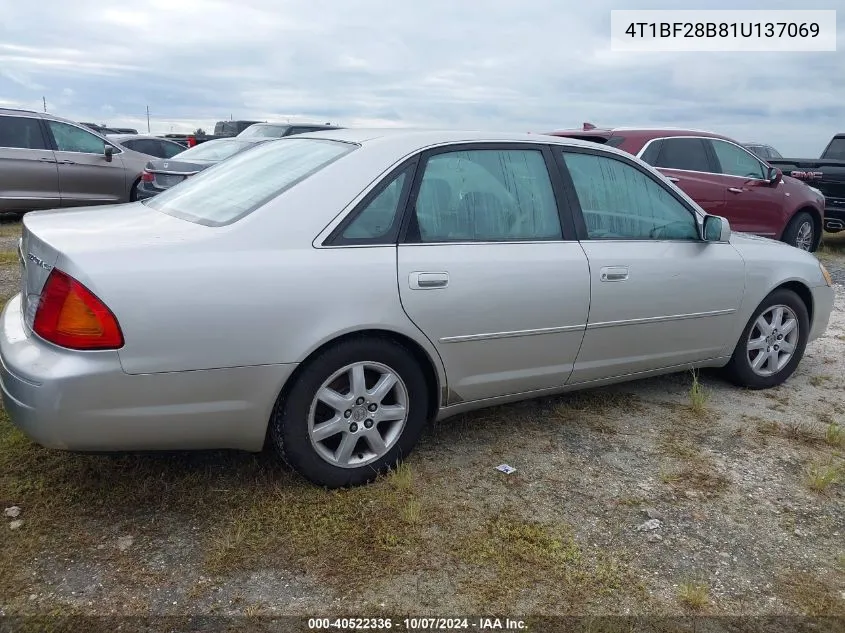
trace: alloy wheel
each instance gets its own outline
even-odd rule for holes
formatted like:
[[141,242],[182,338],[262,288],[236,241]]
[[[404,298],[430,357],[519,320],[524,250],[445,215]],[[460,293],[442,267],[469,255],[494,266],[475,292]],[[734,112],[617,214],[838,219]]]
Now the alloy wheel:
[[759,376],[766,377],[771,376],[779,372],[790,362],[798,346],[799,334],[799,323],[795,312],[789,307],[785,305],[776,305],[769,308],[758,317],[754,323],[749,334],[746,349],[748,363],[753,372]]

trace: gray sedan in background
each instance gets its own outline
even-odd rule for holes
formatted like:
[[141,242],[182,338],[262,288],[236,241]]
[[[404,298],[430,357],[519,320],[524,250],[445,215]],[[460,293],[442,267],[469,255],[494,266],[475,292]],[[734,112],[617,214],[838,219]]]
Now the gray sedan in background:
[[808,343],[825,331],[833,305],[832,279],[812,254],[764,238],[732,233],[725,219],[706,215],[690,198],[641,160],[614,149],[571,139],[534,135],[366,130],[334,130],[273,141],[237,155],[144,202],[72,213],[40,212],[25,216],[20,250],[24,269],[22,293],[7,303],[0,317],[0,381],[9,418],[34,440],[48,447],[81,450],[231,448],[260,451],[268,437],[280,456],[314,483],[332,487],[365,483],[409,455],[427,421],[491,405],[701,367],[721,367],[735,384],[754,389],[778,386],[794,372]]

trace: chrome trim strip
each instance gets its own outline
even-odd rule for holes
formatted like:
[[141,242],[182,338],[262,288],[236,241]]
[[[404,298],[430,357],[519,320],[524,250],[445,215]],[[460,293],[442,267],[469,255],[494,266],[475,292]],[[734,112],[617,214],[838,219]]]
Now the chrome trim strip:
[[458,336],[444,337],[438,339],[440,343],[454,343],[519,337],[561,333],[575,331],[583,331],[586,327],[585,323],[580,325],[565,326],[531,329],[525,330],[475,334]]
[[144,170],[150,173],[155,174],[170,175],[189,176],[197,174],[200,170],[189,172],[182,172],[163,170]]
[[642,318],[592,323],[588,323],[587,330],[628,325],[648,324],[707,317],[726,315],[735,313],[737,309],[725,309],[705,312]]

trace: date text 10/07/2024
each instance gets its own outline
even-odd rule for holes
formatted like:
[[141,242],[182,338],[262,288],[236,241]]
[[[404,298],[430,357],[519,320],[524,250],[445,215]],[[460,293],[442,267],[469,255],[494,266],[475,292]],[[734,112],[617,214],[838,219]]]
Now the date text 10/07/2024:
[[333,630],[337,631],[370,630],[387,630],[391,629],[411,631],[473,630],[484,631],[494,631],[505,633],[524,631],[528,628],[525,621],[517,619],[488,617],[466,618],[411,617],[402,619],[384,618],[308,618],[308,628],[312,630]]

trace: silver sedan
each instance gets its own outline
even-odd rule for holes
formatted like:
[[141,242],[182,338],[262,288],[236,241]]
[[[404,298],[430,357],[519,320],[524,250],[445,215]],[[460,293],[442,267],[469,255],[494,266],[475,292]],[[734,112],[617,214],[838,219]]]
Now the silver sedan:
[[48,447],[81,450],[237,448],[258,452],[268,438],[283,459],[313,482],[332,487],[365,483],[409,454],[427,421],[501,403],[701,367],[721,367],[734,383],[753,389],[777,386],[793,373],[808,343],[824,333],[834,301],[830,277],[813,255],[764,238],[732,233],[725,219],[706,215],[692,200],[645,163],[618,150],[558,137],[422,131],[334,130],[268,142],[211,168],[148,201],[119,206],[31,213],[25,217],[21,245],[22,293],[7,303],[0,319],[0,377],[5,404],[12,421],[34,440]]

